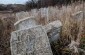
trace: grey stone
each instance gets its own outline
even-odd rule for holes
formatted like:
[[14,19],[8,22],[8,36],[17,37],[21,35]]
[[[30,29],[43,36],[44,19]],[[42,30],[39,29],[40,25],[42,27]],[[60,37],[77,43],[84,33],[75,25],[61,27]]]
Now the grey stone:
[[45,29],[49,38],[50,42],[56,42],[60,37],[61,30],[62,26],[62,23],[58,20],[53,22],[52,22],[46,25],[45,24]]
[[35,26],[37,27],[28,28],[21,30],[19,30],[12,32],[11,37],[10,43],[11,45],[11,52],[12,54],[10,55],[53,55],[51,49],[48,37],[47,36],[46,32],[43,26]]

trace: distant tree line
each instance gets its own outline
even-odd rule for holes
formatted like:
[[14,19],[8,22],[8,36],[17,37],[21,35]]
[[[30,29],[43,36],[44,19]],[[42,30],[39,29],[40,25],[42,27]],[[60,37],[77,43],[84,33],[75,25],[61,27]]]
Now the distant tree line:
[[85,0],[38,0],[35,4],[35,1],[33,0],[29,1],[31,2],[26,2],[26,5],[27,9],[39,8],[44,7],[52,6],[59,5],[68,5],[75,2],[80,2],[80,3],[84,1],[85,1]]
[[7,10],[7,7],[6,7],[2,5],[0,5],[0,11]]
[[32,1],[27,1],[25,5],[19,4],[10,4],[6,5],[0,4],[0,11],[5,11],[3,10],[7,11],[11,11],[16,12],[30,10],[35,8],[39,8],[38,9],[42,7],[45,7],[59,5],[68,5],[72,3],[80,1],[79,2],[81,3],[83,1],[85,1],[85,0],[30,0]]
[[0,11],[10,11],[14,12],[25,11],[26,10],[25,5],[19,4],[7,4],[9,5],[0,4]]

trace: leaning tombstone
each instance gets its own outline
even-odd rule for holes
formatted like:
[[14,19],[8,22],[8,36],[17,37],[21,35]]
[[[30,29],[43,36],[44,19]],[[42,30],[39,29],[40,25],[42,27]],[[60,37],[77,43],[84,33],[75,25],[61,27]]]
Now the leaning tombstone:
[[[48,37],[45,30],[43,26],[34,24],[36,22],[32,23],[31,23],[27,20],[31,20],[29,19],[24,19],[26,20],[19,21],[15,23],[16,31],[12,32],[11,35],[10,46],[11,44],[11,55],[53,55],[52,51],[51,50],[51,49]],[[23,26],[28,25],[25,27]],[[30,26],[31,24],[31,28]]]
[[62,24],[59,20],[52,22],[46,25],[45,26],[46,31],[49,38],[50,42],[54,42],[58,40],[60,37],[61,32]]
[[60,38],[61,37],[62,25],[61,21],[57,20],[58,21],[54,21],[44,26],[47,33],[48,39],[49,37],[50,44],[54,54],[55,54],[54,50],[56,50],[56,47],[55,47],[57,44],[57,42]]
[[49,39],[52,51],[54,55],[58,54],[56,53],[57,49],[56,45],[57,47],[58,45],[58,40],[62,39],[60,38],[62,26],[62,23],[58,20],[53,22],[52,22],[46,25],[45,24],[45,29],[47,33],[47,35]]

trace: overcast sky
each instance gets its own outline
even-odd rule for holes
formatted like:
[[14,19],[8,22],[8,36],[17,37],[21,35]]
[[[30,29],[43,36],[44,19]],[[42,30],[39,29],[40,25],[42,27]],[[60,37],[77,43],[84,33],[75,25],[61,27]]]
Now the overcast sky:
[[0,4],[23,4],[27,1],[31,1],[29,0],[0,0]]

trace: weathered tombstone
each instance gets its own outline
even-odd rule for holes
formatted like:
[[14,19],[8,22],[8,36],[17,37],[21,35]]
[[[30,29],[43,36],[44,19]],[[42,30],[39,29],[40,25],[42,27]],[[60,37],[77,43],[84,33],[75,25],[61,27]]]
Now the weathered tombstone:
[[33,17],[27,17],[18,21],[13,25],[15,25],[15,29],[18,30],[29,28],[33,27],[38,25],[38,24],[35,18]]
[[83,11],[79,11],[77,12],[73,14],[72,13],[72,17],[78,20],[79,21],[81,21],[83,19],[84,13]]
[[[21,21],[20,21],[15,24],[16,30],[17,31],[12,32],[11,37],[10,43],[11,47],[11,55],[53,55],[51,49],[48,37],[47,36],[46,32],[43,26],[34,24],[35,22],[31,24],[31,23],[30,24],[28,20],[30,19],[26,19]],[[23,27],[26,26],[25,28]],[[31,25],[31,28],[30,26]]]
[[57,55],[57,51],[56,53],[57,49],[57,47],[55,47],[59,44],[57,43],[60,38],[61,33],[62,23],[58,20],[53,22],[52,22],[46,25],[45,28],[45,29],[47,33],[47,35],[49,39],[51,47],[53,54],[53,55]]
[[50,42],[56,42],[60,37],[61,30],[62,26],[62,23],[58,20],[53,22],[52,22],[46,25],[45,28],[47,32],[47,34],[49,38]]

